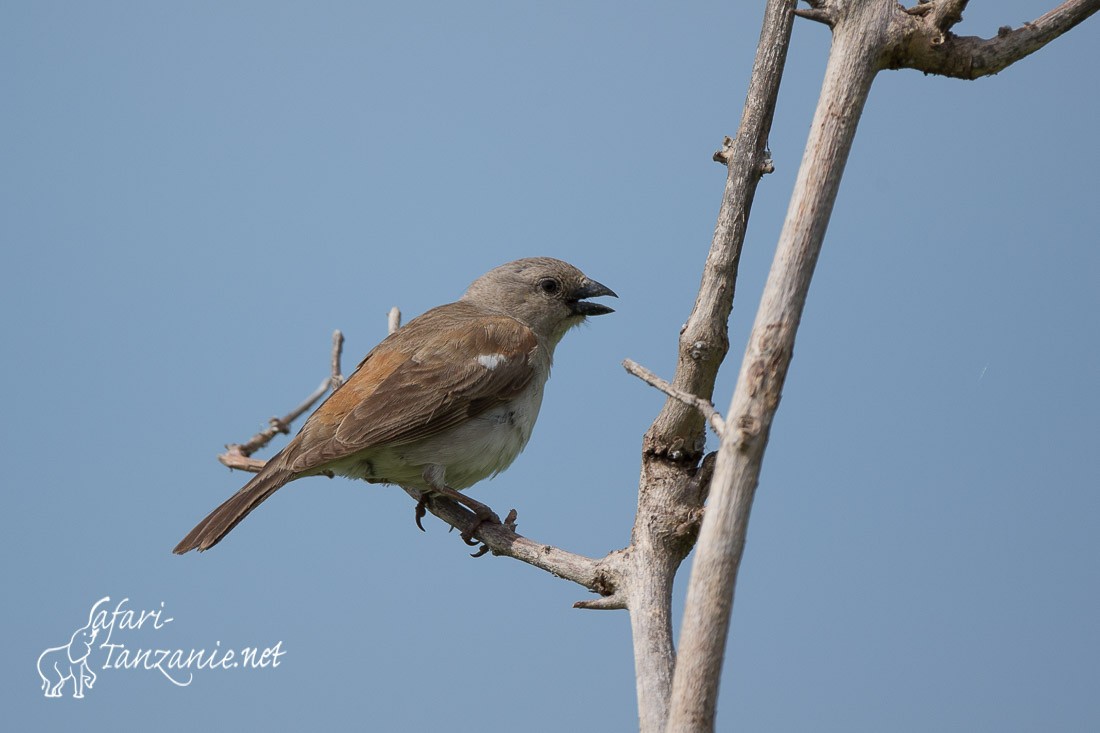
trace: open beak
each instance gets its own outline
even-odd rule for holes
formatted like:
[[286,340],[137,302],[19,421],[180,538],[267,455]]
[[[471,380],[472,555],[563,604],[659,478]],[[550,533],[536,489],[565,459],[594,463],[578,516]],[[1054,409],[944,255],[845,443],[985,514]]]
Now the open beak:
[[574,314],[584,316],[594,316],[614,312],[614,309],[599,303],[588,302],[582,299],[603,296],[618,297],[616,293],[606,286],[598,282],[586,279],[583,284],[572,293],[572,297],[568,302]]

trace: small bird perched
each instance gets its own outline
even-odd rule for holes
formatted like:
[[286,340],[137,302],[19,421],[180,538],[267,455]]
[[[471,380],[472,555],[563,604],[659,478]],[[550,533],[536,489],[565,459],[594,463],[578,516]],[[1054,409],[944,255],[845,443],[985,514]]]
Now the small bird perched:
[[388,336],[365,357],[351,377],[318,407],[295,437],[240,490],[212,512],[173,549],[176,554],[213,547],[247,515],[282,486],[304,476],[335,474],[418,489],[423,497],[417,508],[417,525],[423,515],[425,498],[433,492],[459,502],[474,510],[476,522],[462,534],[466,542],[482,521],[500,521],[487,506],[457,492],[506,469],[527,444],[540,408],[554,350],[566,331],[592,316],[614,312],[610,307],[583,299],[617,294],[564,261],[550,258],[525,258],[497,267],[473,282],[458,301],[431,309]]

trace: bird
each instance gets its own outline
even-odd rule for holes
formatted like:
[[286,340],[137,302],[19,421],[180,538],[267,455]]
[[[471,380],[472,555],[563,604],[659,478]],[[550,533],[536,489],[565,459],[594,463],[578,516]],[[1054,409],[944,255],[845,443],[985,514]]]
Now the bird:
[[419,527],[427,497],[439,495],[461,503],[475,512],[475,522],[461,534],[467,544],[480,523],[500,520],[487,506],[459,492],[508,468],[528,442],[538,415],[555,348],[566,332],[590,317],[614,312],[612,308],[586,299],[617,294],[567,262],[547,257],[518,259],[493,269],[475,280],[457,301],[432,308],[389,335],[367,354],[351,376],[310,415],[297,435],[247,483],[194,527],[172,551],[176,554],[212,548],[257,507],[287,483],[306,476],[335,475],[415,489],[421,497],[415,515]]

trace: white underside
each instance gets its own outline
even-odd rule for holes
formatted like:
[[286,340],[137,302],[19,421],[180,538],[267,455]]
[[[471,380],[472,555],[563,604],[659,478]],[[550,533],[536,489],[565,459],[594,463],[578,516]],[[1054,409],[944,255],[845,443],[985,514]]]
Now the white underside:
[[525,447],[531,435],[542,402],[543,384],[533,385],[519,398],[430,438],[411,444],[369,450],[331,464],[325,467],[340,475],[381,483],[388,483],[423,489],[430,488],[424,474],[429,469],[435,473],[442,468],[445,484],[455,489],[464,489],[507,468]]

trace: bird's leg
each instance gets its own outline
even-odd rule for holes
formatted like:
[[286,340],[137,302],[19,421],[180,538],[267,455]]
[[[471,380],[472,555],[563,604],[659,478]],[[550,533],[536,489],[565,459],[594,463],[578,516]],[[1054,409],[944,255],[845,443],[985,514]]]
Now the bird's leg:
[[471,525],[461,532],[460,537],[468,545],[475,546],[480,543],[473,538],[473,534],[484,522],[501,523],[499,516],[488,506],[452,488],[445,485],[437,486],[432,490],[468,508],[475,514],[475,518]]
[[459,535],[465,543],[475,547],[479,542],[473,539],[473,533],[485,522],[501,523],[499,516],[488,506],[446,485],[443,478],[444,470],[440,467],[432,465],[424,469],[423,476],[432,491],[456,502],[474,512],[476,520]]

